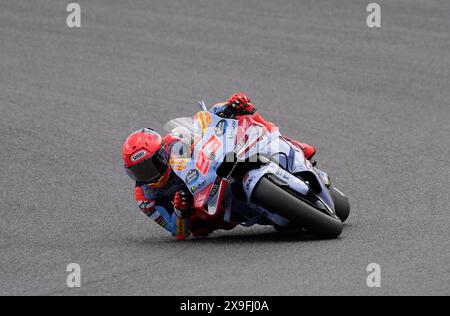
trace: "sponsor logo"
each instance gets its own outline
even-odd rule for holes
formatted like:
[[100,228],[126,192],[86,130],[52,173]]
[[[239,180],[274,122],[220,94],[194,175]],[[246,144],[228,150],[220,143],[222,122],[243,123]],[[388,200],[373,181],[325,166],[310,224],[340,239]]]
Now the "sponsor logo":
[[276,175],[278,175],[280,177],[285,179],[286,180],[290,179],[291,175],[283,170],[283,168],[282,170],[281,168],[276,171]]
[[176,171],[183,171],[185,170],[187,166],[185,165],[177,165],[175,168]]
[[246,190],[249,191],[251,186],[251,185],[255,179],[255,177],[252,177],[248,179],[246,185]]
[[241,138],[241,139],[236,146],[234,150],[235,153],[237,154],[243,150],[246,145],[248,140],[247,135],[243,135],[245,136]]
[[186,221],[180,216],[178,216],[176,220],[176,229],[177,237],[181,238],[185,238],[186,236]]
[[217,179],[212,188],[210,193],[210,197],[214,197],[217,193],[217,191],[218,191],[220,187],[221,181],[220,179]]
[[159,225],[164,228],[168,225],[163,216],[159,216],[156,220],[155,218],[155,222]]
[[191,189],[192,193],[194,193],[205,187],[206,183],[206,180],[203,180],[197,184],[192,186]]
[[191,159],[185,158],[174,158],[170,160],[170,165],[177,171],[182,171],[186,169],[187,165],[190,160]]
[[155,202],[153,201],[142,201],[139,205],[139,207],[141,210],[151,212],[153,209],[154,211]]
[[211,125],[212,121],[211,114],[208,112],[199,112],[197,116],[199,122],[203,132],[206,132],[207,128]]
[[157,211],[154,212],[149,216],[151,220],[157,221],[156,220],[161,217],[161,214]]
[[237,127],[237,121],[233,120],[232,123],[231,127],[227,130],[227,138],[229,139],[233,139],[235,134],[235,131]]
[[200,141],[202,140],[202,137],[198,136],[200,137],[196,137],[193,142],[192,144],[192,148],[195,148]]
[[215,132],[216,136],[221,137],[225,134],[226,128],[227,130],[228,125],[227,121],[223,120],[221,120],[216,126],[214,130],[215,130]]
[[135,162],[141,159],[146,156],[147,153],[146,150],[141,150],[131,157],[131,161],[134,162]]
[[195,170],[190,170],[187,175],[185,181],[188,185],[190,185],[197,181],[199,177],[199,171],[194,169]]

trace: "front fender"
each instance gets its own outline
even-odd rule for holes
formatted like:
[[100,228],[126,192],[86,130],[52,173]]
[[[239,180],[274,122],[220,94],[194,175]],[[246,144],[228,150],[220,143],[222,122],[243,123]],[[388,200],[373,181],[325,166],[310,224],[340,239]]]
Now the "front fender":
[[273,162],[270,162],[260,168],[249,171],[245,176],[243,182],[243,187],[247,198],[247,202],[251,202],[252,195],[255,188],[259,181],[266,175],[271,174],[275,176],[285,183],[289,188],[302,195],[306,195],[309,191],[309,187],[302,181],[298,178],[290,174]]

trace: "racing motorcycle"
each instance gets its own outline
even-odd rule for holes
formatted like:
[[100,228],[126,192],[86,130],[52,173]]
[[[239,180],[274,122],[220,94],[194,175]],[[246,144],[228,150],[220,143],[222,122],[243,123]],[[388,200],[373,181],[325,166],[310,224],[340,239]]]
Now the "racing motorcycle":
[[331,184],[330,177],[305,158],[303,151],[284,139],[277,127],[270,128],[254,119],[254,115],[245,115],[228,118],[222,117],[207,108],[203,101],[199,103],[201,110],[193,117],[176,119],[168,122],[165,127],[181,139],[180,145],[185,149],[176,148],[172,150],[170,163],[176,175],[182,179],[194,197],[194,211],[190,220],[221,221],[248,226],[256,224],[272,225],[278,230],[301,229],[328,239],[339,237],[343,230],[343,225],[350,213],[349,199],[339,190]]

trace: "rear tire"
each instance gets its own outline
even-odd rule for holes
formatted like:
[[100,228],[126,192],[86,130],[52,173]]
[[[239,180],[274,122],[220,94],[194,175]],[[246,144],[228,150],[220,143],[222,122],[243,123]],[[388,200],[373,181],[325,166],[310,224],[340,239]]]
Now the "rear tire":
[[334,239],[340,236],[343,230],[343,223],[336,217],[332,217],[315,208],[286,191],[265,177],[263,177],[257,185],[253,194],[253,201],[260,206],[289,220],[300,227],[306,229],[310,232],[327,239]]
[[343,195],[333,187],[330,187],[329,191],[335,205],[335,210],[337,215],[344,224],[346,220],[347,220],[350,214],[350,206],[349,199],[344,195]]

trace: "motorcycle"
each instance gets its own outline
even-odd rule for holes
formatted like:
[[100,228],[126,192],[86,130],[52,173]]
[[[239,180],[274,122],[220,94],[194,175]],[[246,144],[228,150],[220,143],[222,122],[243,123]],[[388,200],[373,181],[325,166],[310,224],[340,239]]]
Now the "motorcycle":
[[181,140],[180,144],[183,148],[172,148],[170,163],[177,176],[182,179],[194,197],[194,211],[190,219],[193,222],[197,221],[234,223],[249,227],[256,224],[272,225],[279,230],[286,230],[296,228],[304,230],[322,237],[331,239],[339,237],[343,230],[343,225],[350,213],[349,199],[338,189],[331,184],[330,177],[305,158],[304,152],[282,137],[278,127],[271,128],[255,120],[253,115],[245,115],[228,118],[222,117],[209,110],[203,101],[199,103],[201,110],[193,117],[176,119],[168,122],[165,128]]

